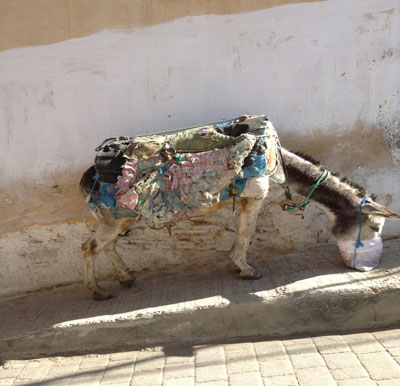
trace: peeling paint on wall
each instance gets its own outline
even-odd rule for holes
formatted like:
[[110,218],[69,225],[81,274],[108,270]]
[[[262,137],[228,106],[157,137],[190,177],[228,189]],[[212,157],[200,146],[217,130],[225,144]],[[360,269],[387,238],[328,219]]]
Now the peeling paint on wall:
[[379,105],[379,113],[377,119],[377,124],[383,134],[383,143],[385,148],[389,150],[392,156],[394,162],[398,165],[400,165],[400,108],[398,114],[385,114],[384,111],[385,110],[383,105]]

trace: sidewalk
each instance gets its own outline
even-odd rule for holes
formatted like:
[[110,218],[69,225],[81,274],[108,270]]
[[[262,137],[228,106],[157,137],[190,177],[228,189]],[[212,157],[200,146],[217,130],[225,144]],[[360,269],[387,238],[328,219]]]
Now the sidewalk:
[[[263,278],[256,281],[242,281],[230,266],[212,267],[204,266],[176,268],[166,272],[139,273],[134,288],[122,289],[114,279],[103,284],[115,292],[115,297],[105,302],[94,302],[81,283],[0,300],[0,381],[0,385],[145,385],[214,385],[272,385],[339,386],[400,385],[400,270],[399,263],[400,239],[386,241],[381,266],[370,272],[357,272],[343,266],[336,245],[326,245],[305,252],[274,256],[254,262],[264,274]],[[345,335],[355,330],[368,332]]]
[[208,386],[276,386],[280,385],[323,386],[337,385],[341,386],[400,385],[400,328],[376,332],[312,337],[283,340],[265,341],[174,348],[170,346],[150,350],[121,352],[117,353],[27,360],[6,361],[0,369],[0,386],[23,385],[37,385],[122,386],[126,385],[149,386],[161,385],[166,386],[189,386],[193,385]]
[[102,284],[114,290],[115,298],[102,302],[95,302],[80,283],[14,298],[0,299],[0,359],[26,359],[46,356],[88,354],[98,352],[128,351],[171,344],[190,345],[211,344],[241,339],[276,339],[289,336],[326,334],[332,331],[343,333],[360,329],[374,330],[396,326],[400,321],[400,270],[399,263],[400,239],[385,242],[381,266],[370,272],[358,272],[345,267],[342,262],[336,245],[325,245],[305,252],[273,256],[255,263],[263,273],[263,278],[255,281],[241,280],[231,266],[213,267],[205,266],[174,268],[167,272],[140,273],[133,288],[121,288],[115,279]]

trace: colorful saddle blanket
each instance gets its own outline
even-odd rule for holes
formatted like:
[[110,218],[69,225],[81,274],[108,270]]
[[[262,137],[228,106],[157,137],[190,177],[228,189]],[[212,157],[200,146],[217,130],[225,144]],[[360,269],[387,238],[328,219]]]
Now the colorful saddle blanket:
[[[106,208],[111,210],[115,218],[134,217],[142,216],[150,227],[158,229],[188,217],[192,211],[232,197],[240,197],[245,187],[247,179],[266,175],[276,167],[276,146],[277,136],[275,130],[266,116],[245,116],[234,119],[182,130],[169,134],[160,134],[135,137],[120,137],[97,148],[96,167],[98,173],[95,179],[100,182],[100,189],[92,192],[89,204],[90,208]],[[104,167],[104,157],[100,157],[100,153],[105,150],[105,146],[111,146],[114,158],[106,164],[117,170],[111,171]],[[116,143],[123,145],[112,147]],[[118,156],[118,162],[114,162]]]

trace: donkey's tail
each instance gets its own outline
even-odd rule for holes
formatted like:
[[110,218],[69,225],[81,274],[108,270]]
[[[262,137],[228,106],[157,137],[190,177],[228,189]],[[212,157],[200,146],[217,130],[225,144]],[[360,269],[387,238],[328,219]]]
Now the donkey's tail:
[[[90,193],[93,188],[93,191],[97,191],[99,188],[99,183],[95,182],[94,178],[96,174],[96,170],[94,165],[89,168],[89,169],[85,171],[81,178],[79,186],[81,194],[86,198]],[[94,187],[93,184],[97,184]]]

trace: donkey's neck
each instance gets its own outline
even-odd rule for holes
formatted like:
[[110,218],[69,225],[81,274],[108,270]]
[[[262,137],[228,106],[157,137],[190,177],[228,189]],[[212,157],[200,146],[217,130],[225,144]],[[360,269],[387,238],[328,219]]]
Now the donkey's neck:
[[[329,214],[334,215],[352,212],[358,208],[360,201],[360,190],[341,180],[333,174],[326,181],[316,189],[310,198],[310,201],[325,210]],[[325,169],[295,154],[283,149],[288,175],[288,180],[290,188],[302,196],[307,196],[310,192],[310,187],[318,181]]]

